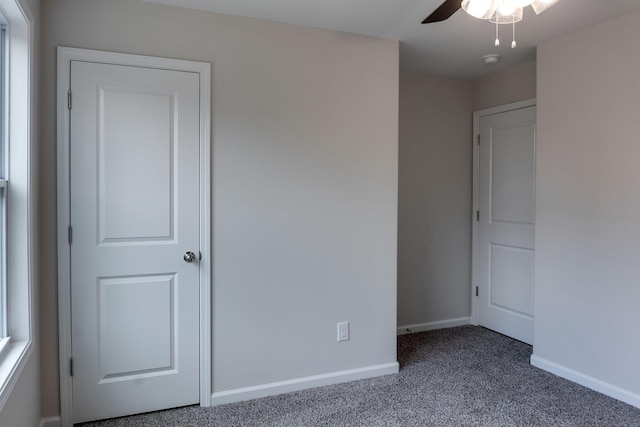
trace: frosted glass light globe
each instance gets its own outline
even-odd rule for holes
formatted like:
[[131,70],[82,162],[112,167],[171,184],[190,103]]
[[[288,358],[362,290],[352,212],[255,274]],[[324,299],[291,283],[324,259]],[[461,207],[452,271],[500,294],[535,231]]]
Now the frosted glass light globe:
[[541,13],[556,3],[559,0],[532,0],[531,5],[531,6],[536,14],[540,14]]
[[462,8],[469,14],[477,18],[482,19],[489,19],[494,13],[496,9],[496,4],[494,0],[463,0],[462,4]]

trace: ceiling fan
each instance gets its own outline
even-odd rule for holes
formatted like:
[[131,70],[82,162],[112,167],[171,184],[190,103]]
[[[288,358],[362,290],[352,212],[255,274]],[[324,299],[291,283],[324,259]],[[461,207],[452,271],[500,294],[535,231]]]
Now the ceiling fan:
[[474,17],[482,19],[489,19],[495,16],[505,16],[510,15],[506,11],[511,11],[515,9],[520,9],[520,20],[521,18],[521,8],[530,5],[536,14],[540,14],[559,0],[446,0],[432,13],[421,22],[425,24],[443,21],[451,17],[457,11],[461,8]]
[[481,19],[487,19],[496,24],[496,38],[494,43],[496,47],[500,46],[498,24],[513,24],[513,40],[511,44],[512,49],[516,49],[515,30],[515,23],[521,21],[523,17],[523,8],[530,5],[536,14],[540,14],[559,0],[445,0],[435,11],[422,21],[422,24],[438,22],[443,21],[449,18],[457,11],[461,8],[473,17]]
[[447,0],[440,5],[437,9],[421,22],[423,24],[438,22],[443,21],[451,17],[454,13],[460,9],[462,4],[462,0]]

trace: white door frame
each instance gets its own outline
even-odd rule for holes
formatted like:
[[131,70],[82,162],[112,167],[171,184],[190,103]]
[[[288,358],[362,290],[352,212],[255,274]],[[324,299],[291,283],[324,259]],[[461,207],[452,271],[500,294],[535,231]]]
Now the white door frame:
[[199,349],[200,359],[200,405],[206,407],[211,406],[211,224],[211,208],[210,93],[210,64],[208,63],[81,49],[64,47],[58,47],[57,78],[57,183],[58,297],[61,421],[61,426],[72,426],[73,419],[72,394],[72,385],[69,362],[72,354],[71,339],[71,248],[68,241],[68,230],[70,219],[70,118],[68,106],[68,92],[70,85],[70,61],[76,60],[118,65],[139,66],[198,73],[200,86],[200,128],[199,132],[200,176],[200,245],[199,249],[203,256],[199,265],[200,269],[199,283],[200,295]]
[[472,267],[471,294],[472,296],[471,325],[479,325],[479,314],[478,299],[476,296],[476,287],[478,283],[477,271],[478,265],[478,223],[476,214],[479,210],[479,150],[480,122],[481,118],[486,116],[520,109],[536,105],[536,98],[525,100],[499,106],[476,111],[473,114],[473,188],[472,217]]

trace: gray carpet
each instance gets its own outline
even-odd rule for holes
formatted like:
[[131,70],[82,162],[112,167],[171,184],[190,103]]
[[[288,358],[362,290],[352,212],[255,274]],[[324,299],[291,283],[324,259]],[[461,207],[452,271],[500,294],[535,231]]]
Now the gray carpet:
[[398,338],[398,356],[401,367],[400,374],[286,394],[242,403],[230,404],[212,408],[188,407],[86,424],[87,427],[146,426],[438,426],[640,426],[640,410],[535,368],[529,364],[530,346],[480,327],[465,326],[456,328],[406,335]]

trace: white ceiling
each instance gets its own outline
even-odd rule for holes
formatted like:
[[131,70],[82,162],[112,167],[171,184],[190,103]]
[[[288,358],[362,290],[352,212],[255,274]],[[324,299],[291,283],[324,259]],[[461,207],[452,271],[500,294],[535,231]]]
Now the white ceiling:
[[[526,7],[524,20],[516,25],[517,49],[510,49],[512,26],[501,25],[501,47],[494,48],[495,24],[473,18],[461,10],[444,22],[421,25],[421,21],[445,0],[143,0],[149,2],[282,22],[346,32],[401,41],[400,61],[402,70],[436,75],[466,78],[475,78],[535,59],[535,46],[542,42],[633,11],[640,11],[640,0],[562,0],[540,15],[535,15],[530,7]],[[503,58],[496,66],[486,66],[481,61],[482,55],[498,52]]]

